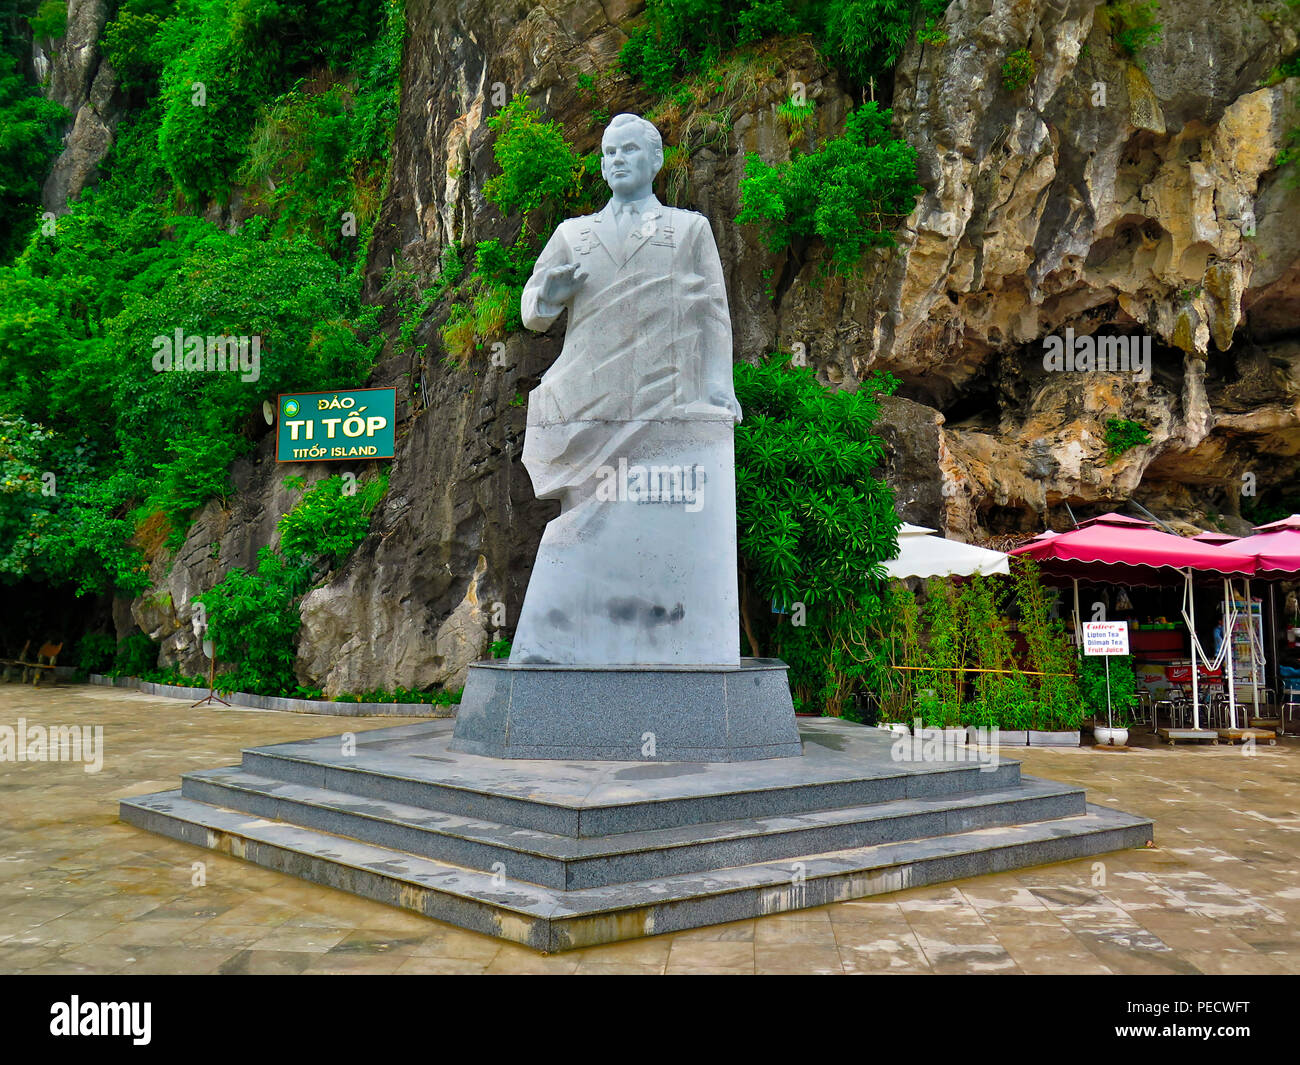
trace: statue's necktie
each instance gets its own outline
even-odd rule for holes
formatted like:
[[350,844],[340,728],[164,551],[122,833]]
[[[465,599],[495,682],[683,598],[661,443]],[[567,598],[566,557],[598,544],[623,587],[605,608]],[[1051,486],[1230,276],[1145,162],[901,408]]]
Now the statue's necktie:
[[616,219],[617,230],[620,243],[625,243],[639,217],[639,213],[634,204],[624,204],[618,208]]

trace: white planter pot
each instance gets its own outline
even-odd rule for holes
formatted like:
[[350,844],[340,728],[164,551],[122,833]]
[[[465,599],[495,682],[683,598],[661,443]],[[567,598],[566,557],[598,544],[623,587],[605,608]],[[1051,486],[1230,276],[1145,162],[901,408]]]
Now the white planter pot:
[[1128,728],[1097,726],[1094,730],[1094,737],[1097,745],[1106,746],[1126,746],[1129,736]]

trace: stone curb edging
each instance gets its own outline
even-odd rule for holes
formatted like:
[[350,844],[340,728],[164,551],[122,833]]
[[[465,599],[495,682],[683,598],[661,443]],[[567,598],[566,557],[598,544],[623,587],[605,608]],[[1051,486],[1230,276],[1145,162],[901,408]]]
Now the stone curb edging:
[[[455,716],[455,704],[448,706],[423,703],[356,703],[264,696],[239,692],[228,693],[219,691],[218,695],[230,704],[248,708],[320,715],[351,717],[376,716],[447,718]],[[132,677],[111,678],[97,674],[90,674],[87,681],[92,684],[140,690],[144,694],[197,701],[209,695],[208,689],[159,684]]]

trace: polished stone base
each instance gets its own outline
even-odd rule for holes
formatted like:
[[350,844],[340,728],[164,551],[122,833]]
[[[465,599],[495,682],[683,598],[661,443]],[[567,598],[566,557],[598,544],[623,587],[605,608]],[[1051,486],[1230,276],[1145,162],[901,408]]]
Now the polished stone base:
[[506,758],[664,762],[730,762],[801,756],[802,752],[784,663],[774,659],[742,659],[738,666],[667,666],[581,667],[483,662],[472,664],[457,715],[452,751]]
[[961,747],[943,761],[919,760],[926,747],[873,728],[822,719],[800,723],[805,756],[735,763],[512,760],[449,752],[452,722],[434,721],[332,737],[247,749],[241,766],[186,773],[180,790],[122,799],[121,818],[128,823],[299,877],[542,950],[552,952],[811,907],[950,880],[1145,845],[1152,837],[1151,821],[1087,803],[1082,789],[1021,776],[1019,763]]

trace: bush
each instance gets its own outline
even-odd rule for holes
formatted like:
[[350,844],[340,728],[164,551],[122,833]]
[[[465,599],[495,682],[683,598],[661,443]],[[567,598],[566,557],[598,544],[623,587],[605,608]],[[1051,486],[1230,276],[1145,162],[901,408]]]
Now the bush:
[[1111,418],[1105,422],[1105,442],[1107,446],[1108,461],[1112,462],[1132,448],[1151,443],[1150,433],[1139,423],[1135,421]]
[[1036,67],[1032,55],[1026,47],[1010,54],[1003,63],[1001,70],[1002,85],[1007,92],[1015,92],[1027,85],[1034,77],[1036,73]]
[[[875,475],[885,452],[872,427],[878,412],[877,392],[890,393],[897,384],[891,377],[873,377],[854,392],[824,389],[810,368],[789,367],[789,355],[773,355],[758,366],[741,363],[735,367],[736,395],[746,416],[735,432],[738,538],[742,575],[742,618],[752,654],[760,655],[764,629],[771,628],[770,640],[791,667],[791,684],[800,707],[839,713],[867,672],[870,651],[862,647],[867,629],[880,624],[883,608],[881,562],[896,553],[898,520],[887,485]],[[751,594],[791,615],[774,626],[762,624],[751,600]]]
[[41,203],[41,184],[54,158],[62,147],[60,125],[69,116],[63,107],[40,96],[22,77],[15,58],[0,51],[0,262],[6,261],[24,244],[36,225],[38,208]]
[[1144,47],[1162,40],[1162,25],[1154,19],[1160,4],[1154,0],[1147,2],[1132,2],[1109,3],[1106,8],[1109,16],[1113,39],[1121,51],[1128,56],[1136,58]]
[[737,223],[759,225],[771,252],[793,251],[798,260],[811,240],[820,239],[828,251],[827,269],[842,274],[852,273],[869,247],[893,247],[896,242],[890,230],[911,211],[923,189],[916,181],[916,149],[889,134],[892,113],[871,102],[862,105],[848,117],[844,135],[824,142],[817,151],[795,156],[788,162],[772,166],[753,153],[747,157],[745,177],[741,181],[742,207]]
[[895,65],[917,24],[934,39],[936,23],[946,8],[948,0],[648,0],[644,23],[632,31],[619,57],[624,70],[656,93],[667,94],[678,79],[705,69],[728,51],[768,37],[806,32],[813,34],[822,53],[852,81],[859,84]]
[[79,674],[102,673],[112,668],[117,654],[118,645],[115,636],[101,632],[90,632],[83,636],[77,647],[76,667]]
[[124,89],[149,89],[155,87],[168,56],[159,52],[158,43],[163,21],[175,6],[170,0],[127,0],[119,6],[117,15],[105,25],[101,40],[103,50]]
[[298,504],[280,520],[278,527],[281,534],[281,551],[287,556],[326,557],[334,567],[339,566],[368,533],[371,513],[387,491],[388,474],[384,473],[366,482],[357,484],[353,494],[345,494],[345,480],[340,474],[318,481],[307,490]]
[[519,94],[486,122],[496,136],[493,148],[494,158],[503,171],[488,181],[483,188],[483,196],[504,214],[520,211],[527,226],[530,215],[540,212],[553,213],[578,194],[584,170],[583,162],[564,138],[562,128],[555,121],[541,121],[529,105],[529,97]]
[[118,676],[141,677],[157,668],[159,646],[143,632],[136,632],[123,639],[118,645],[110,676]]
[[312,581],[310,565],[304,560],[289,560],[267,547],[259,551],[256,571],[240,569],[232,569],[218,585],[194,598],[207,608],[209,629],[219,663],[235,667],[220,674],[221,688],[271,696],[295,687],[296,634],[302,622],[297,603]]
[[[1116,727],[1127,727],[1135,722],[1136,684],[1132,655],[1110,656],[1109,680],[1111,719]],[[1107,668],[1105,656],[1082,656],[1079,683],[1082,704],[1080,716],[1089,715],[1099,724],[1107,722]]]
[[65,35],[67,23],[67,0],[43,0],[34,16],[28,20],[34,40],[60,39]]

